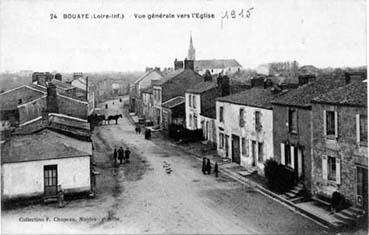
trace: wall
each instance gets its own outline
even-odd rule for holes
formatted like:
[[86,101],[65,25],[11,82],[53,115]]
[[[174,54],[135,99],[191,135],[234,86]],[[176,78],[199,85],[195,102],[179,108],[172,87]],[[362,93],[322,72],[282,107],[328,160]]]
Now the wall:
[[21,86],[21,87],[11,90],[5,92],[1,94],[0,95],[0,99],[1,103],[6,104],[7,110],[10,110],[17,109],[19,99],[22,99],[22,103],[25,103],[30,101],[31,100],[39,98],[45,95],[46,93],[47,92],[44,93],[26,86]]
[[[185,112],[186,128],[191,130],[200,129],[201,127],[200,117],[201,109],[201,101],[200,96],[199,94],[189,93],[185,93]],[[198,116],[197,117],[197,128],[195,128],[193,120],[195,119],[191,118],[193,119],[190,119],[191,114],[193,118],[194,115]],[[190,106],[189,101],[189,97],[191,97],[192,101],[191,101],[192,103],[194,98],[195,99],[196,105],[196,107],[193,107],[193,103],[191,107]]]
[[19,123],[21,124],[34,119],[42,115],[42,111],[45,110],[46,110],[46,96],[43,97],[35,100],[22,105],[20,105],[18,106],[19,114]]
[[[264,161],[274,156],[273,135],[273,112],[272,110],[228,103],[217,101],[216,104],[216,113],[217,117],[216,121],[218,142],[219,144],[219,132],[223,132],[224,134],[229,136],[229,142],[228,142],[230,149],[228,158],[232,159],[232,153],[231,149],[232,145],[232,134],[240,137],[240,145],[241,165],[247,168],[250,168],[252,164],[252,158],[250,153],[251,145],[251,141],[262,142],[264,150],[263,153],[264,154],[263,159]],[[262,127],[261,131],[257,132],[255,129],[255,111],[258,111],[262,114],[260,119]],[[244,117],[245,123],[244,127],[239,127],[239,111],[242,106],[244,109]],[[219,122],[219,110],[221,106],[224,107],[224,123]],[[263,175],[264,163],[257,162],[256,165],[259,173]],[[246,153],[242,155],[242,143],[241,138],[246,137]],[[225,157],[225,150],[220,148],[218,143],[217,149],[219,155]],[[224,131],[220,131],[219,127],[224,129]],[[255,152],[258,152],[257,147]]]
[[37,196],[42,195],[44,191],[44,171],[43,166],[57,164],[58,178],[58,184],[62,185],[63,190],[67,193],[72,192],[88,191],[91,187],[90,182],[90,156],[82,156],[84,157],[79,157],[58,159],[39,161],[22,162],[18,163],[2,164],[2,195],[4,199],[9,199],[18,197]]
[[83,101],[81,101],[67,97],[59,95],[58,96],[58,103],[59,113],[67,115],[74,117],[77,117],[83,119],[87,119],[88,109],[88,103]]
[[288,112],[290,107],[288,106],[273,105],[273,128],[274,150],[274,159],[281,163],[281,144],[288,140],[291,145],[297,146],[298,143],[301,147],[303,158],[303,166],[304,178],[303,182],[306,188],[310,191],[311,185],[311,137],[311,116],[312,114],[311,110],[307,109],[296,108],[297,116],[297,134],[291,133],[289,132],[288,121]]
[[[320,104],[314,104],[312,109],[313,117],[313,136],[312,181],[312,193],[315,194],[321,192],[338,191],[344,195],[354,206],[356,202],[356,172],[357,166],[368,167],[368,153],[367,146],[358,144],[356,138],[356,114],[360,114],[367,115],[367,109],[360,107],[352,107],[336,106]],[[335,181],[323,179],[322,172],[322,156],[324,155],[331,156],[341,160],[341,183],[340,185]],[[338,139],[330,139],[325,136],[323,122],[324,124],[324,110],[330,110],[338,112]]]
[[[204,125],[203,132],[205,139],[214,144],[215,146],[217,142],[217,132],[216,128],[215,119],[209,118],[210,117],[200,116],[200,122]],[[206,123],[208,123],[208,128],[206,131]]]

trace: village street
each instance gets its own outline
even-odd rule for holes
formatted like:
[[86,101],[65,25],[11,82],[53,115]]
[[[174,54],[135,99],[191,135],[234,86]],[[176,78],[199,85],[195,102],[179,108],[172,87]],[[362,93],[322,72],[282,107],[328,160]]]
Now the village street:
[[[94,158],[97,164],[96,169],[100,174],[97,178],[97,190],[95,199],[80,199],[69,202],[64,208],[57,208],[56,204],[44,205],[32,205],[27,207],[3,211],[2,228],[3,232],[30,233],[62,233],[182,233],[204,233],[208,234],[221,233],[253,233],[270,233],[287,234],[304,233],[309,234],[326,233],[325,229],[308,219],[296,214],[274,201],[257,192],[253,188],[242,185],[223,175],[216,179],[213,175],[203,175],[201,171],[201,162],[191,156],[169,144],[163,140],[154,136],[153,140],[145,140],[143,136],[135,133],[134,128],[124,116],[117,125],[113,123],[95,128],[93,137],[94,145]],[[129,147],[132,151],[130,164],[116,165],[113,160],[112,151],[120,146]],[[109,108],[108,113],[115,114],[122,113],[122,104],[118,100],[108,102]],[[39,218],[50,218],[50,221],[36,222],[20,222],[20,217]],[[172,168],[171,174],[166,174],[166,168]]]

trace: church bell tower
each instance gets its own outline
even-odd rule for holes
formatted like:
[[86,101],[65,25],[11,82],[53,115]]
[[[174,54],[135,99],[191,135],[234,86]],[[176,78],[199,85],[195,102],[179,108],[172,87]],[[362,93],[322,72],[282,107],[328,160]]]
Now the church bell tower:
[[196,54],[194,46],[193,48],[192,34],[190,37],[190,45],[188,51],[188,57],[187,55],[188,60],[193,60],[194,62],[195,58],[195,54]]

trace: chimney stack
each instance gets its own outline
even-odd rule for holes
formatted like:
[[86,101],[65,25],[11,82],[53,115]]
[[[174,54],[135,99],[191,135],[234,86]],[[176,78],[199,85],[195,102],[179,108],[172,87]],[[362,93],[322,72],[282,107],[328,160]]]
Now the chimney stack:
[[185,57],[184,64],[184,69],[189,69],[194,70],[194,61],[193,60],[189,60],[186,58]]
[[183,68],[183,61],[179,61],[176,59],[175,58],[174,65],[174,70],[184,69]]
[[47,113],[58,113],[58,108],[57,95],[56,86],[50,82],[49,81],[47,88],[47,97],[46,104],[47,108],[46,109]]
[[217,79],[217,84],[221,97],[230,95],[230,80],[228,76],[222,76],[220,73]]

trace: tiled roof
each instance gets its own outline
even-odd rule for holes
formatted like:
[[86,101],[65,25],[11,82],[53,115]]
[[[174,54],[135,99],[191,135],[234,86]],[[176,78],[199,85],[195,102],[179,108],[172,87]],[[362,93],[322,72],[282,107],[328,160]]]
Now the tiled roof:
[[185,101],[184,97],[180,96],[173,98],[167,101],[162,104],[162,107],[166,108],[170,108],[169,109],[177,106],[184,103]]
[[186,92],[191,93],[202,93],[206,91],[217,87],[217,83],[213,81],[203,81],[201,82],[196,84],[192,87],[187,90]]
[[[0,110],[16,110],[18,105],[18,100],[21,99],[23,104],[26,103],[33,101],[40,98],[44,96],[45,94],[44,92],[27,85],[23,85],[0,94]],[[27,90],[31,92],[26,92]]]
[[284,91],[277,93],[272,92],[271,88],[266,89],[257,87],[253,88],[245,91],[228,96],[217,98],[217,101],[225,102],[230,103],[248,106],[258,107],[268,109],[272,109],[272,106],[271,101],[276,98],[283,94],[285,94],[285,91]]
[[325,94],[323,94],[319,96],[314,99],[313,100],[314,103],[324,103],[340,105],[357,106],[367,107],[367,82],[366,80],[364,81],[354,81],[345,86],[332,90],[329,92]]
[[153,83],[151,84],[159,86],[162,85],[171,79],[175,77],[185,71],[182,69],[178,69],[180,70],[175,70],[170,72],[166,75],[165,75],[163,79],[157,81],[153,81]]
[[153,92],[153,88],[151,87],[147,87],[149,88],[142,89],[141,93],[142,92],[143,93],[147,93],[152,94]]
[[66,90],[74,88],[75,87],[70,84],[60,81],[56,79],[53,79],[51,82],[58,88]]
[[148,76],[153,73],[156,73],[162,77],[163,77],[163,74],[160,72],[156,70],[153,70],[145,73],[134,82],[134,84],[137,84],[138,83]]
[[12,138],[1,145],[1,164],[8,163],[54,159],[73,157],[87,156],[92,154],[92,143],[90,142],[77,140],[73,138],[46,129],[39,132],[28,135],[16,136],[10,137]]
[[230,67],[241,67],[241,65],[234,59],[215,59],[213,60],[195,60],[194,62],[194,66],[195,70],[212,69],[224,69]]
[[289,92],[283,96],[279,97],[272,102],[274,104],[288,105],[302,107],[311,107],[311,101],[316,97],[323,93],[325,93],[331,90],[345,85],[344,80],[339,78],[332,78],[330,79],[326,78],[322,78],[317,80],[299,87],[297,89],[293,89]]
[[216,107],[215,105],[211,107],[209,107],[207,108],[200,113],[200,115],[206,117],[214,119],[216,119]]

